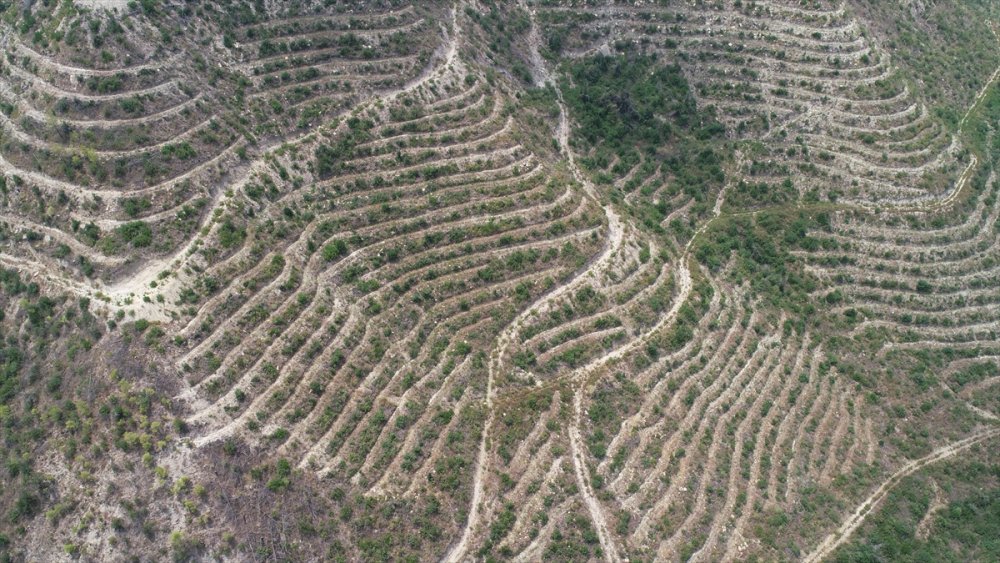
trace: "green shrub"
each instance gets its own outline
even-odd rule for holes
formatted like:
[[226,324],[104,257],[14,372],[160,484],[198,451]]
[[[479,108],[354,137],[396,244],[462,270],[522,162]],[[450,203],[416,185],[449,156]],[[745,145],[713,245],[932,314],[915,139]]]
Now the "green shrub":
[[218,228],[218,237],[220,245],[224,248],[228,249],[242,244],[246,237],[246,229],[234,225],[230,219],[226,219]]
[[137,248],[148,247],[152,242],[152,230],[145,222],[139,221],[133,221],[119,226],[116,230],[119,239],[123,242],[131,245]]
[[345,256],[348,252],[348,246],[343,240],[336,240],[324,245],[322,252],[322,256],[326,261],[331,262],[341,257]]

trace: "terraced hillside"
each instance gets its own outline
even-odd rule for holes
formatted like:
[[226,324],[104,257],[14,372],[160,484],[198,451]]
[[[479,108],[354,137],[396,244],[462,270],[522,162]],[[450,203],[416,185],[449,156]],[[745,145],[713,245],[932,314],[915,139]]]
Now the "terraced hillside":
[[682,2],[661,7],[634,5],[595,6],[592,10],[544,3],[539,16],[549,26],[549,44],[574,57],[630,44],[684,66],[700,103],[715,110],[732,138],[754,140],[739,170],[747,184],[769,183],[795,174],[794,196],[809,201],[835,201],[884,206],[912,205],[942,197],[969,160],[953,132],[918,99],[885,52],[863,34],[863,29],[844,4],[813,2],[807,9],[799,2],[751,2],[729,9],[722,2],[693,6]]
[[[170,53],[150,38],[171,33],[150,23],[188,25],[189,13],[173,15],[151,9],[125,27],[109,12],[84,13],[74,19],[65,6],[52,15],[55,34],[65,34],[63,51],[83,60],[77,44],[88,41],[100,55],[100,61],[77,62],[28,42],[11,29],[5,35],[2,167],[10,187],[5,204],[11,236],[32,243],[13,249],[7,260],[77,292],[98,294],[116,311],[142,300],[169,303],[182,297],[166,277],[188,273],[178,267],[197,252],[208,253],[198,235],[209,225],[208,218],[228,204],[230,186],[242,184],[256,171],[255,159],[279,143],[308,135],[339,112],[375,94],[396,91],[424,71],[438,31],[410,7],[368,11],[360,15],[295,10],[295,14],[227,14],[219,6],[216,21],[200,21],[176,42],[190,42]],[[167,307],[140,307],[147,316],[165,319]]]
[[[970,479],[996,490],[998,423],[996,245],[1000,102],[1000,13],[989,2],[949,0],[959,14],[928,24],[944,6],[910,6],[894,27],[880,5],[819,0],[607,2],[576,0],[420,2],[372,1],[66,2],[0,3],[0,288],[0,418],[8,471],[1,496],[0,555],[7,560],[170,558],[177,560],[837,560],[1000,556],[970,539],[993,530],[943,507],[988,510],[996,501],[973,496]],[[918,72],[951,64],[969,74],[954,86]],[[976,46],[931,53],[914,45],[951,44],[960,39]]]

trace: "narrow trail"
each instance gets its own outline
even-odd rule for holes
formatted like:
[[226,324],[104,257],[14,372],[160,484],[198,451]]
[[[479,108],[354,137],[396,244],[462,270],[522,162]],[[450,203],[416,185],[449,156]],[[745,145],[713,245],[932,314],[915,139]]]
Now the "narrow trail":
[[934,496],[926,512],[919,522],[916,528],[915,537],[922,541],[926,541],[934,524],[934,517],[936,513],[947,506],[947,499],[941,490],[936,481],[932,479],[931,483]]
[[[592,490],[591,481],[587,476],[587,470],[579,431],[582,408],[583,385],[574,385],[574,412],[572,422],[568,430],[574,469],[579,489],[595,526],[604,556],[609,561],[620,561],[621,559],[610,531],[603,511]],[[583,187],[585,192],[595,201],[601,201],[594,186],[579,169],[569,142],[570,131],[568,113],[561,89],[557,81],[552,80],[538,49],[539,39],[535,14],[529,10],[522,0],[521,7],[528,10],[531,23],[529,42],[532,62],[542,83],[550,83],[556,92],[560,115],[557,136],[560,151],[566,159],[572,175]],[[608,204],[603,204],[603,209],[607,218],[610,239],[621,239],[623,230],[622,221],[617,212]],[[688,275],[687,287],[691,286]],[[682,293],[685,285],[682,281]],[[609,244],[608,251],[613,247]]]
[[961,195],[971,179],[978,165],[978,159],[976,155],[972,153],[970,161],[966,168],[960,176],[953,190],[941,200],[932,200],[926,204],[918,206],[914,208],[901,207],[895,210],[902,212],[911,211],[926,212],[930,212],[944,209],[952,205]]
[[[58,121],[74,127],[110,129],[118,127],[137,126],[152,126],[161,121],[186,111],[191,111],[191,107],[204,99],[204,92],[200,91],[193,96],[165,109],[137,117],[114,119],[81,119],[69,117],[62,115],[58,116]],[[20,116],[24,116],[44,124],[56,117],[30,105],[20,96],[13,94],[10,84],[0,84],[0,91],[15,99],[13,103]]]
[[941,388],[945,393],[950,393],[974,414],[984,419],[995,422],[1000,422],[1000,417],[971,403],[969,399],[973,386],[955,391],[946,382],[942,380],[938,382]]
[[967,401],[964,404],[970,411],[979,416],[987,420],[996,422],[1000,422],[1000,418],[992,413],[974,405]]
[[573,421],[568,430],[570,441],[574,471],[579,489],[598,534],[604,556],[609,561],[622,561],[610,531],[602,508],[593,491],[589,471],[586,464],[585,451],[579,429],[583,410],[582,405],[583,390],[582,386],[576,386],[574,390],[574,408]]
[[[961,131],[964,127],[967,121],[973,112],[980,104],[987,94],[990,88],[1000,77],[1000,67],[997,67],[989,79],[975,97],[958,125],[958,130]],[[990,28],[1000,45],[1000,35],[998,35],[996,30],[991,25]]]
[[[571,291],[592,273],[600,270],[610,259],[615,249],[621,246],[624,238],[624,229],[619,215],[605,205],[609,234],[601,255],[570,281],[541,296],[508,324],[498,337],[489,361],[486,400],[487,417],[483,429],[478,451],[478,457],[473,482],[473,496],[468,517],[459,542],[452,547],[442,560],[450,562],[462,561],[479,520],[483,494],[483,483],[489,459],[488,445],[490,428],[495,420],[496,376],[502,366],[503,357],[524,321],[534,314],[538,307]],[[557,135],[560,145],[568,151],[568,140],[569,129],[564,106],[560,105],[561,110],[559,128]],[[570,161],[570,166],[574,177],[583,185],[588,197],[599,203],[596,192],[575,167],[575,162]],[[532,52],[535,69],[541,71],[541,84],[549,81],[548,75],[537,49],[533,47]],[[538,34],[533,25],[532,33]]]
[[818,563],[830,555],[851,537],[854,532],[888,494],[890,490],[904,478],[927,466],[947,459],[977,444],[1000,435],[1000,428],[994,427],[977,433],[964,439],[942,447],[921,458],[911,461],[895,472],[885,481],[847,517],[839,528],[824,539],[803,561],[807,563]]
[[[712,222],[721,215],[725,194],[724,188],[719,194],[713,208],[713,217],[700,226],[685,246],[677,261],[674,274],[678,284],[678,291],[671,308],[654,326],[628,344],[574,371],[569,377],[574,389],[574,411],[572,421],[568,430],[572,458],[579,489],[595,526],[605,558],[610,561],[622,561],[610,530],[603,510],[591,487],[580,429],[583,410],[583,394],[592,375],[600,369],[622,358],[644,344],[650,337],[675,320],[683,304],[687,301],[693,286],[689,262],[691,249],[698,236],[706,231]],[[538,50],[539,41],[534,13],[521,2],[522,8],[528,10],[531,23],[529,44],[535,79],[538,85],[550,84],[554,88],[560,113],[557,134],[558,144],[573,176],[583,187],[586,194],[599,203],[601,199],[592,183],[583,173],[577,164],[574,153],[569,143],[570,130],[568,112],[564,97],[558,82],[551,77]],[[618,212],[609,204],[601,204],[609,224],[610,238],[621,237],[624,230],[624,224]]]
[[85,102],[109,102],[122,100],[137,96],[146,96],[166,92],[172,89],[181,93],[179,81],[173,79],[151,86],[127,91],[103,94],[91,94],[69,90],[65,90],[46,81],[42,78],[30,73],[16,65],[9,65],[6,67],[12,75],[16,75],[21,80],[32,83],[36,89],[57,99],[64,98]]
[[[53,58],[46,57],[22,41],[17,35],[12,33],[9,40],[14,44],[8,46],[24,52],[29,58],[59,72],[75,77],[100,76],[113,76],[123,73],[138,73],[145,70],[160,71],[173,66],[181,60],[181,54],[171,55],[163,59],[110,69],[100,69],[72,66],[61,63]],[[113,3],[127,4],[118,0]],[[78,3],[86,3],[79,0]]]
[[619,228],[610,233],[601,255],[570,281],[543,295],[525,309],[501,332],[491,353],[489,362],[486,401],[487,417],[480,442],[476,470],[473,483],[473,497],[469,516],[461,539],[443,560],[450,561],[460,561],[467,548],[472,532],[478,519],[483,490],[483,479],[488,461],[488,432],[494,421],[496,396],[495,383],[497,374],[501,368],[504,354],[522,327],[523,323],[537,311],[538,307],[552,301],[573,290],[591,274],[608,262],[616,248],[620,247],[623,239],[623,230]]
[[[185,140],[189,140],[215,120],[217,116],[213,114],[204,120],[177,134],[156,143],[130,149],[95,149],[91,147],[85,147],[88,153],[100,158],[118,158],[144,155],[148,153],[160,151],[165,147]],[[17,128],[13,121],[3,115],[0,119],[0,132],[9,136],[21,144],[30,146],[41,151],[66,152],[79,151],[82,145],[71,143],[62,143],[44,140],[32,136]]]
[[969,394],[989,387],[996,384],[1000,384],[1000,376],[993,376],[976,383],[972,383],[962,390],[963,394]]

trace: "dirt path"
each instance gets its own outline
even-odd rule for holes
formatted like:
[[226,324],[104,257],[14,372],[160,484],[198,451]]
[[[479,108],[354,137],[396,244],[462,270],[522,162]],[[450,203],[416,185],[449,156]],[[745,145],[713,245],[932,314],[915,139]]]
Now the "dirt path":
[[128,6],[128,0],[74,0],[74,3],[94,9],[115,10],[125,10]]
[[583,391],[582,386],[574,389],[574,407],[573,422],[568,431],[570,440],[574,471],[581,495],[594,523],[605,558],[609,561],[617,562],[622,560],[618,552],[605,518],[603,510],[593,491],[589,471],[586,464],[585,451],[579,429],[583,411],[582,404]]
[[[605,558],[610,561],[621,561],[620,556],[613,540],[602,509],[594,494],[587,471],[579,430],[582,413],[582,393],[586,383],[584,382],[574,388],[574,410],[573,421],[568,431],[570,439],[572,460],[579,488],[596,529]],[[550,82],[555,89],[560,113],[557,138],[560,149],[566,159],[572,175],[583,187],[585,192],[597,202],[601,201],[594,186],[581,171],[576,163],[574,154],[569,143],[570,128],[567,108],[560,88],[557,82],[552,80],[539,51],[539,38],[534,13],[529,11],[531,24],[529,39],[531,57],[537,79],[543,83]],[[603,207],[608,223],[610,241],[621,240],[623,236],[623,223],[617,212],[607,203]],[[614,244],[610,244],[606,247],[609,257]],[[522,0],[521,5],[523,9],[528,9]],[[684,284],[682,276],[682,289]],[[690,283],[688,275],[688,287]]]
[[935,480],[931,480],[932,489],[935,494],[926,512],[918,524],[915,533],[916,538],[922,541],[926,541],[933,526],[934,521],[933,518],[935,514],[947,505],[947,500],[940,488]]
[[[116,119],[76,119],[59,116],[58,121],[78,128],[111,129],[119,127],[138,126],[151,127],[171,117],[186,111],[192,111],[192,107],[204,99],[204,92],[198,92],[196,95],[175,105],[158,112],[144,115],[140,117]],[[41,123],[46,123],[55,116],[38,110],[24,102],[19,96],[16,101],[18,111],[22,114]]]
[[804,559],[804,563],[817,563],[830,555],[839,547],[849,539],[852,534],[874,510],[878,505],[888,494],[890,490],[904,478],[929,465],[949,458],[981,442],[1000,435],[1000,428],[994,427],[977,433],[964,439],[942,447],[921,458],[911,461],[895,472],[885,481],[853,512],[848,516],[839,528],[825,539],[808,555]]
[[193,125],[189,128],[157,143],[129,149],[96,149],[92,147],[75,143],[62,143],[49,141],[29,135],[17,127],[14,122],[5,116],[0,116],[0,132],[4,132],[21,144],[30,146],[43,151],[49,151],[59,154],[64,152],[68,153],[76,150],[85,149],[87,153],[102,158],[117,158],[144,155],[148,153],[161,151],[166,146],[190,139],[215,120],[217,116],[213,114],[202,121]]
[[[542,296],[511,322],[499,336],[489,363],[486,401],[487,419],[480,442],[477,465],[473,485],[473,495],[469,515],[461,538],[444,557],[444,561],[455,562],[463,560],[475,527],[478,522],[483,493],[483,480],[488,460],[488,433],[494,419],[495,383],[496,374],[502,365],[503,354],[510,345],[524,320],[536,311],[538,306],[556,299],[572,290],[588,276],[604,267],[624,239],[624,226],[619,215],[609,206],[605,205],[604,209],[608,223],[608,238],[601,255],[571,281]],[[557,140],[574,177],[583,187],[586,194],[597,203],[601,202],[595,189],[578,168],[568,142],[569,134],[568,115],[558,88],[560,117],[557,133]],[[592,493],[583,495],[597,527],[602,549],[611,560],[619,560],[599,506]],[[544,84],[552,81],[537,48],[537,29],[532,15],[531,45],[533,69],[537,83]],[[582,479],[579,455],[574,452],[574,465],[577,472],[578,480]],[[571,444],[575,444],[579,438],[578,431],[570,430]],[[588,480],[583,479],[582,490],[589,491]],[[577,393],[575,399],[578,404],[582,396]]]
[[[980,104],[987,94],[990,88],[1000,77],[1000,67],[997,67],[989,79],[980,91],[979,91],[958,125],[958,130],[961,131],[964,127],[967,121],[973,112]],[[1000,41],[1000,37],[997,37],[999,43]],[[996,36],[996,32],[994,29],[994,33]]]
[[572,280],[541,296],[533,303],[522,311],[499,335],[490,358],[486,398],[487,418],[480,444],[476,472],[474,478],[472,506],[461,541],[453,547],[445,561],[459,561],[466,550],[468,541],[478,516],[483,486],[483,478],[488,458],[487,446],[489,429],[494,421],[495,383],[496,375],[502,367],[502,359],[505,353],[522,327],[524,321],[536,313],[539,307],[558,298],[575,289],[592,273],[600,270],[610,259],[615,249],[621,246],[624,232],[619,222],[616,228],[609,228],[610,232],[602,254],[585,269],[576,275]]
[[[574,390],[574,410],[573,423],[569,429],[572,457],[579,488],[597,531],[601,546],[607,561],[621,561],[610,534],[603,511],[593,493],[590,481],[585,474],[585,461],[579,434],[582,394],[587,381],[582,375],[592,370],[585,368],[574,373],[573,379],[579,381]],[[592,185],[582,174],[577,166],[568,142],[568,123],[567,112],[561,93],[557,87],[559,95],[560,119],[559,144],[566,156],[573,174],[583,185],[585,190],[592,198],[597,199],[597,194]],[[609,225],[609,235],[612,240],[622,237],[623,229],[621,219],[609,204],[605,204],[604,209]],[[690,290],[690,276],[686,266],[681,266],[681,289],[677,303],[683,303]],[[621,356],[633,347],[622,347],[612,354],[600,358],[599,364],[604,365]],[[607,248],[611,251],[613,247],[610,243]]]
[[[598,271],[609,261],[615,249],[620,247],[624,238],[624,228],[619,216],[606,205],[605,210],[608,221],[608,238],[602,254],[572,280],[543,295],[519,314],[503,331],[498,337],[489,362],[486,401],[487,417],[479,447],[478,458],[473,484],[473,495],[469,515],[461,538],[443,559],[454,563],[463,559],[474,529],[478,521],[483,492],[483,480],[488,462],[488,434],[494,420],[495,382],[497,372],[501,369],[503,357],[525,320],[535,313],[539,306],[556,299],[576,288],[588,275]],[[583,185],[588,196],[599,202],[596,192],[577,169],[568,148],[569,127],[564,106],[560,103],[560,120],[557,138],[568,159],[575,178]],[[533,63],[539,64],[543,83],[549,80],[544,64],[536,49],[533,49]],[[455,49],[451,48],[448,54],[453,57]],[[537,34],[533,26],[532,31]]]
[[[25,43],[15,34],[11,34],[10,40],[18,51],[22,51],[31,59],[59,72],[76,77],[81,76],[112,76],[122,73],[138,73],[144,70],[163,71],[166,67],[171,67],[181,60],[181,54],[170,55],[165,59],[108,69],[98,69],[70,66],[59,62],[40,53]],[[74,0],[78,4],[87,4],[91,2],[100,2],[100,0]],[[124,8],[128,0],[111,0],[111,3],[120,4]]]
[[6,65],[8,70],[22,80],[32,83],[36,89],[58,99],[67,98],[87,102],[101,102],[116,101],[137,96],[145,96],[172,90],[181,91],[178,81],[173,79],[151,86],[127,91],[104,94],[90,94],[69,90],[65,90],[47,82],[42,78],[30,73],[16,65]]
[[969,385],[966,388],[962,389],[962,393],[967,395],[974,392],[985,389],[995,384],[1000,383],[1000,376],[994,376]]

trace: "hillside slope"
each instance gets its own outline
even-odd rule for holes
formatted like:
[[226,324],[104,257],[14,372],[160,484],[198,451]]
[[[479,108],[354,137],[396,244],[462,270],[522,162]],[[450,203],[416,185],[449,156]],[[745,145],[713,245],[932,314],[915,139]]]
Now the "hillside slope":
[[0,2],[0,424],[6,467],[0,499],[0,557],[10,561],[151,559],[198,560],[882,560],[999,557],[990,534],[999,461],[997,233],[1000,143],[1000,11],[990,1],[462,1],[336,0],[331,1],[104,2]]

